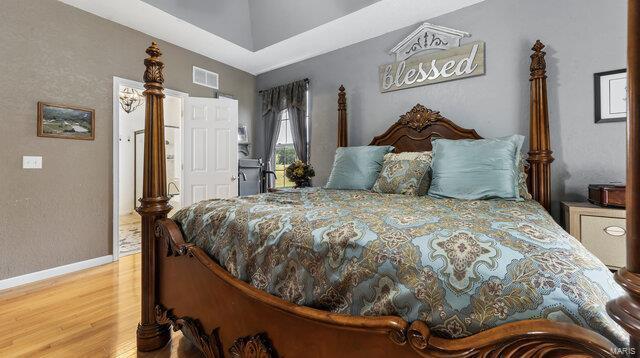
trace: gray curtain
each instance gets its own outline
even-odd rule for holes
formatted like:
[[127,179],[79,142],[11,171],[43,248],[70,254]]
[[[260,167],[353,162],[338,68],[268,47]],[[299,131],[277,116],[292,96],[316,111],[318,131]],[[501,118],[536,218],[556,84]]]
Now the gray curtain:
[[294,148],[299,159],[306,163],[309,161],[308,135],[308,125],[306,115],[307,107],[306,98],[306,94],[308,83],[305,81],[297,81],[287,86],[291,86],[291,102],[290,100],[287,107],[290,123]]
[[[306,99],[307,81],[302,80],[262,91],[262,117],[265,137],[264,140],[264,152],[268,170],[273,170],[272,163],[280,128],[281,114],[283,110],[287,109],[290,120],[294,146],[296,153],[300,159],[306,162],[308,161],[308,148],[306,114]],[[273,184],[270,176],[269,182],[266,187],[272,187]]]

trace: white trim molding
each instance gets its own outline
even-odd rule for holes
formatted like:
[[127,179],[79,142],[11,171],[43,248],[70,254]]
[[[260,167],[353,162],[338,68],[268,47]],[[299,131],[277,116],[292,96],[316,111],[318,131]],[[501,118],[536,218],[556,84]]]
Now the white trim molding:
[[113,102],[112,106],[113,122],[113,127],[112,146],[113,150],[112,165],[113,178],[112,182],[113,186],[113,196],[112,200],[113,204],[112,220],[113,224],[112,231],[112,260],[116,262],[119,258],[119,177],[119,96],[120,86],[124,86],[140,90],[144,90],[143,84],[140,82],[113,76],[113,90],[112,94]]
[[112,255],[109,255],[100,257],[78,262],[73,263],[48,269],[23,275],[1,280],[0,281],[0,291],[3,290],[39,281],[82,270],[110,263],[113,262]]
[[252,51],[233,43],[144,2],[140,0],[111,0],[107,1],[85,0],[59,0],[67,4],[200,54],[247,72],[256,75],[326,53],[400,29],[484,1],[480,0],[381,0],[371,5],[257,51]]

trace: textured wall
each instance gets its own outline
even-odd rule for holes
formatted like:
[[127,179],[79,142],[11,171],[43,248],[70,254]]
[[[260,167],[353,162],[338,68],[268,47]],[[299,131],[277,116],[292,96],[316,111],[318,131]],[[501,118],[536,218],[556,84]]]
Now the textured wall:
[[386,52],[413,30],[413,26],[260,75],[257,82],[260,89],[306,77],[311,79],[312,105],[312,135],[311,156],[317,175],[316,185],[325,185],[335,151],[336,135],[337,87],[343,82],[348,92],[349,135],[351,145],[367,145],[372,137],[383,132],[403,113],[419,102],[442,113],[466,128],[474,128],[484,137],[496,137],[517,133],[528,134],[529,102],[528,64],[531,45],[538,37],[547,44],[547,53],[551,141],[556,160],[553,166],[553,198],[557,212],[559,200],[584,198],[588,184],[625,179],[625,123],[593,124],[593,73],[626,67],[626,1],[576,0],[489,0],[428,21],[433,23],[470,32],[473,36],[465,41],[486,40],[486,75],[473,78],[382,94],[378,91],[378,66],[393,60]]
[[[0,172],[0,279],[19,275],[110,254],[112,246],[112,76],[142,80],[144,51],[152,39],[145,35],[53,0],[2,0],[0,4],[0,46],[3,58],[0,62],[0,162],[3,166]],[[191,84],[191,69],[194,65],[220,73],[222,91],[236,95],[239,100],[241,123],[250,123],[256,111],[255,77],[175,46],[160,42],[166,66],[166,86],[195,96],[210,97],[212,90]],[[36,137],[36,105],[37,101],[73,104],[94,108],[96,112],[96,141],[80,141]],[[43,155],[43,170],[22,170],[22,155]]]

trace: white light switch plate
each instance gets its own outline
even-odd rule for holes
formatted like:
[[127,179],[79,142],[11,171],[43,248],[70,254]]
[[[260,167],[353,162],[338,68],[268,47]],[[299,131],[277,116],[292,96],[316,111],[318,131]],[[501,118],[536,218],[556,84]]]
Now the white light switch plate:
[[41,169],[42,167],[42,156],[23,156],[23,169]]

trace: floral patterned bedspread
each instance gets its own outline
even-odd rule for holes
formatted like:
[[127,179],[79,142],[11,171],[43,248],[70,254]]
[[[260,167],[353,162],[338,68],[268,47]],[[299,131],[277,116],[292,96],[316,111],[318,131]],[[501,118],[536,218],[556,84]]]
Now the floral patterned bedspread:
[[424,320],[434,333],[446,337],[464,337],[507,322],[538,318],[567,321],[595,330],[619,345],[627,345],[627,334],[608,317],[605,308],[606,302],[623,294],[608,269],[576,240],[560,228],[537,202],[529,200],[521,202],[496,200],[468,201],[376,193],[364,191],[345,191],[310,188],[223,200],[203,201],[178,211],[173,217],[181,226],[187,240],[204,249],[234,276],[272,294],[294,303],[335,312],[356,315],[398,315],[410,322],[417,319]]

